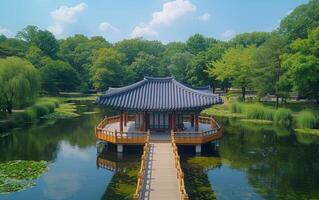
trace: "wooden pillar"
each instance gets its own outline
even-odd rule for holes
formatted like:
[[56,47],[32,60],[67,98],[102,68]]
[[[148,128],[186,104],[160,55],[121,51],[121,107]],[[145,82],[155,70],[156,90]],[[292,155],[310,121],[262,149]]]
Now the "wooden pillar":
[[194,127],[194,114],[191,114],[191,121],[190,119],[191,123],[191,127]]
[[172,121],[171,123],[172,120],[171,113],[168,113],[168,122],[169,130],[172,130]]
[[144,122],[145,124],[144,119],[144,114],[140,113],[138,113],[139,121],[142,117],[142,121],[140,121],[140,130],[143,131],[144,131],[144,125],[145,127]]
[[120,116],[120,131],[122,134],[123,130],[123,111],[121,111]]
[[174,112],[172,115],[172,128],[175,132],[176,130],[176,116]]
[[198,131],[199,129],[199,123],[198,114],[195,114],[195,131]]
[[124,114],[124,118],[123,116],[124,120],[124,126],[127,126],[128,117],[127,112],[122,113]]

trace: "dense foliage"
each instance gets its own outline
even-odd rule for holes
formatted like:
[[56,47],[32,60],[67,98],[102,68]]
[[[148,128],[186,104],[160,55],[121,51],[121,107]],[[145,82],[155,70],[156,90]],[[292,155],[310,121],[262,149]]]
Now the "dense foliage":
[[13,108],[14,107],[18,107],[23,106],[33,101],[37,94],[40,88],[40,78],[38,70],[33,67],[31,63],[26,60],[20,58],[14,57],[7,57],[9,58],[0,59],[0,108],[11,113]]
[[[301,98],[305,98],[319,102],[319,63],[318,59],[319,27],[319,0],[310,0],[308,4],[301,5],[282,20],[278,29],[271,32],[256,32],[239,34],[229,41],[223,41],[197,34],[190,37],[184,42],[172,42],[164,45],[159,41],[150,41],[139,38],[122,40],[113,44],[101,36],[87,37],[83,35],[76,35],[57,40],[53,34],[46,30],[41,30],[35,26],[28,26],[19,32],[15,38],[8,38],[3,35],[0,36],[0,58],[21,57],[28,60],[36,68],[40,71],[42,83],[42,91],[53,94],[63,91],[78,91],[87,92],[91,90],[103,91],[111,87],[117,87],[127,85],[140,80],[145,76],[174,76],[179,80],[188,84],[196,86],[210,85],[213,89],[220,88],[227,91],[231,86],[242,90],[242,99],[245,100],[247,90],[257,91],[258,99],[273,94],[277,99],[277,105],[280,97],[284,100],[292,94]],[[31,96],[35,95],[39,89],[35,86],[36,90],[31,90]],[[22,90],[25,92],[18,95],[23,96],[29,90]],[[8,63],[1,68],[14,68],[4,66],[10,64]],[[10,100],[12,104],[16,104],[15,100]],[[27,84],[20,84],[23,88]]]

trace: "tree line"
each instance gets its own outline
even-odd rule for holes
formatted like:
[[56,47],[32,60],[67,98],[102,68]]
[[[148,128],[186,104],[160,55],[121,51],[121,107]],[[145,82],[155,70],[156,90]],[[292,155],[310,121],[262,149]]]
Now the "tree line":
[[[296,92],[300,97],[319,101],[319,0],[310,0],[308,4],[301,5],[281,21],[280,26],[272,32],[256,32],[239,34],[229,41],[223,41],[197,34],[190,36],[186,42],[171,42],[163,45],[160,41],[151,41],[140,38],[123,40],[112,44],[101,36],[89,37],[79,34],[57,40],[53,34],[46,30],[42,30],[35,26],[28,26],[18,32],[15,38],[8,38],[4,35],[0,35],[0,100],[3,110],[10,108],[15,105],[22,105],[33,99],[37,92],[54,94],[63,91],[78,91],[87,92],[91,90],[103,91],[110,87],[120,87],[140,80],[145,76],[173,76],[178,80],[194,86],[210,85],[213,89],[218,88],[226,90],[231,87],[240,88],[242,92],[242,99],[245,100],[247,89],[256,91],[259,98],[271,93],[278,98],[287,98],[291,92]],[[27,97],[28,101],[21,101],[22,96]]]

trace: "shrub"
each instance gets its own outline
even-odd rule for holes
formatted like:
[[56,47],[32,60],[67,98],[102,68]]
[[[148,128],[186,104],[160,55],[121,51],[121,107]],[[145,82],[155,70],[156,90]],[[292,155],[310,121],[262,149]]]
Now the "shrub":
[[49,102],[45,103],[42,103],[37,105],[41,105],[47,108],[49,112],[47,114],[54,112],[54,110],[56,107],[55,103],[53,102]]
[[274,118],[275,123],[286,126],[288,126],[292,124],[292,114],[290,110],[289,109],[282,108],[278,109],[275,113]]
[[259,119],[272,121],[273,120],[274,110],[270,108],[268,108],[260,104],[249,104],[244,106],[244,112],[247,117],[247,118],[252,119]]
[[235,103],[231,103],[230,108],[231,113],[242,113],[243,111],[243,104],[238,102],[233,102]]
[[28,108],[30,109],[25,110],[25,111],[18,114],[17,117],[17,121],[21,122],[22,123],[30,123],[37,119],[37,114],[34,109]]
[[38,119],[39,118],[45,115],[49,114],[50,111],[49,111],[48,107],[44,106],[46,105],[40,104],[36,104],[30,108],[35,111],[37,115]]
[[308,110],[302,110],[297,116],[297,127],[300,128],[307,128],[311,129],[316,127],[317,119],[315,115],[312,111]]

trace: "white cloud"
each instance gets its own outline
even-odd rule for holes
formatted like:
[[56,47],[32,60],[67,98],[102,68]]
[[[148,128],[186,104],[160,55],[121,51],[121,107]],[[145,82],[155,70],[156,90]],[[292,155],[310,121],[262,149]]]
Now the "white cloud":
[[106,32],[120,33],[121,31],[116,27],[107,22],[102,22],[101,24],[100,22],[99,28],[101,31]]
[[221,35],[221,38],[224,40],[229,40],[236,35],[236,32],[232,30],[228,30],[224,31]]
[[6,36],[11,36],[14,34],[8,29],[0,26],[0,35],[2,35],[2,34]]
[[154,30],[157,26],[164,25],[168,25],[170,24],[182,16],[188,14],[186,13],[195,12],[197,8],[190,1],[186,0],[173,0],[175,1],[170,1],[163,4],[162,9],[162,10],[154,12],[152,15],[152,19],[147,23],[143,25],[139,25],[134,28],[130,36],[134,38],[137,37],[150,36],[154,36],[158,35],[156,31]]
[[199,16],[199,20],[204,21],[209,21],[211,17],[212,16],[208,13],[204,13],[203,15]]
[[70,7],[66,6],[61,6],[56,10],[51,12],[50,14],[53,20],[53,25],[48,26],[48,30],[52,32],[56,35],[61,35],[63,32],[66,25],[69,24],[73,23],[77,21],[77,15],[82,12],[88,7],[87,4],[83,3],[79,3],[79,4]]
[[151,37],[157,36],[158,34],[157,32],[153,30],[150,26],[146,26],[140,25],[142,26],[136,26],[133,30],[131,34],[131,37],[134,38],[146,36]]

